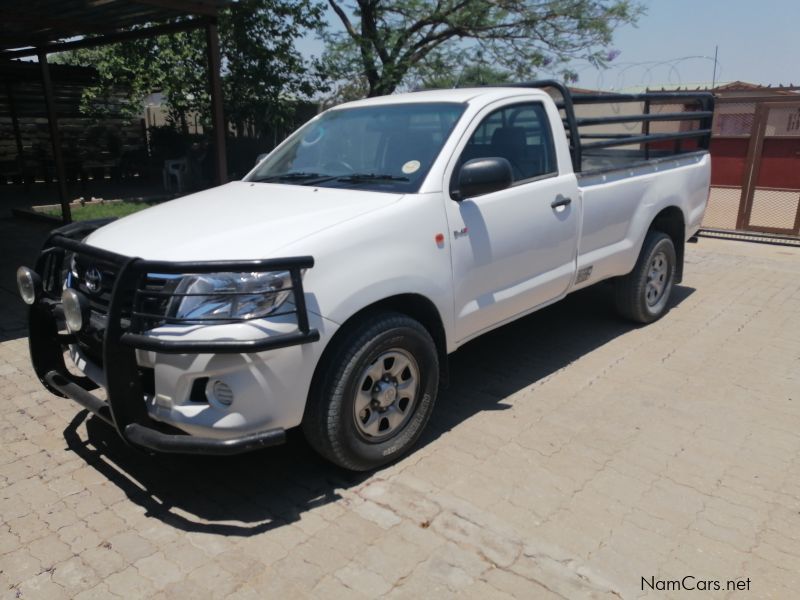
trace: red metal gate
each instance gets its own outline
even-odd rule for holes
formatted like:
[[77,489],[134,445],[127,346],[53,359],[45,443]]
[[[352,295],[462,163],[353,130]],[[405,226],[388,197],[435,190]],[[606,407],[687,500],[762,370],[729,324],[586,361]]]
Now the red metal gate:
[[711,143],[712,165],[712,186],[708,209],[703,224],[703,228],[800,236],[800,100],[782,97],[756,100],[733,98],[719,98],[714,121],[714,136]]

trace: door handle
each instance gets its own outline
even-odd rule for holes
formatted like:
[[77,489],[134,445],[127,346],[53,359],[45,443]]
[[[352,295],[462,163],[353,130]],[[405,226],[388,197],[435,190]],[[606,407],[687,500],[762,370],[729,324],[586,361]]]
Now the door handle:
[[551,204],[551,208],[555,209],[568,206],[572,202],[571,198],[559,195]]

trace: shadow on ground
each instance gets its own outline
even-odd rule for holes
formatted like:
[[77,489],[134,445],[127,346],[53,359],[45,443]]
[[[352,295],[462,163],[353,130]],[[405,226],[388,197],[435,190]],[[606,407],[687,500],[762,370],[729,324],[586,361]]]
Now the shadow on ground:
[[[360,484],[371,474],[353,474],[327,464],[308,447],[299,431],[290,431],[287,445],[230,458],[164,455],[148,456],[127,447],[109,426],[94,417],[85,422],[89,438],[82,439],[79,428],[88,416],[83,410],[63,432],[68,447],[120,489],[147,514],[181,530],[243,536],[254,535],[298,520],[303,511],[339,499],[336,490]],[[500,402],[512,393],[530,385],[635,327],[615,317],[608,288],[601,286],[576,293],[561,302],[471,342],[451,357],[451,387],[441,393],[436,410],[419,446],[426,445],[480,411],[512,408]],[[693,288],[677,287],[672,294],[674,306],[694,292]]]

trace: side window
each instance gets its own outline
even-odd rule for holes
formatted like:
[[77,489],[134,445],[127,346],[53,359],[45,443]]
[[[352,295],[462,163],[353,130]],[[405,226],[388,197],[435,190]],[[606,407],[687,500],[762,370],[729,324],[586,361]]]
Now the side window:
[[511,165],[515,183],[541,176],[555,173],[557,169],[551,132],[547,115],[541,103],[524,103],[501,108],[489,114],[479,125],[472,135],[459,160],[458,167],[467,161],[475,158],[500,157],[507,159]]

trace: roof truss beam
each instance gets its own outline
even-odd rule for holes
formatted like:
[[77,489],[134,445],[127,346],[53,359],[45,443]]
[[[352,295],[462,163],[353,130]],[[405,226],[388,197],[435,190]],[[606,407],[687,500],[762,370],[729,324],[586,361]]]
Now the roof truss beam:
[[11,59],[37,55],[41,50],[47,54],[66,51],[81,48],[95,47],[135,39],[139,39],[201,28],[215,20],[203,17],[188,19],[166,24],[108,34],[100,36],[86,37],[78,40],[47,44],[34,48],[0,51],[0,59]]
[[0,20],[9,23],[19,24],[29,26],[38,31],[53,29],[65,31],[77,34],[85,32],[86,24],[71,20],[40,15],[35,16],[26,14],[22,14],[0,9]]
[[187,1],[181,0],[133,0],[137,3],[161,8],[165,9],[178,11],[182,13],[189,13],[208,16],[216,16],[218,12],[216,6],[199,0],[191,0]]

